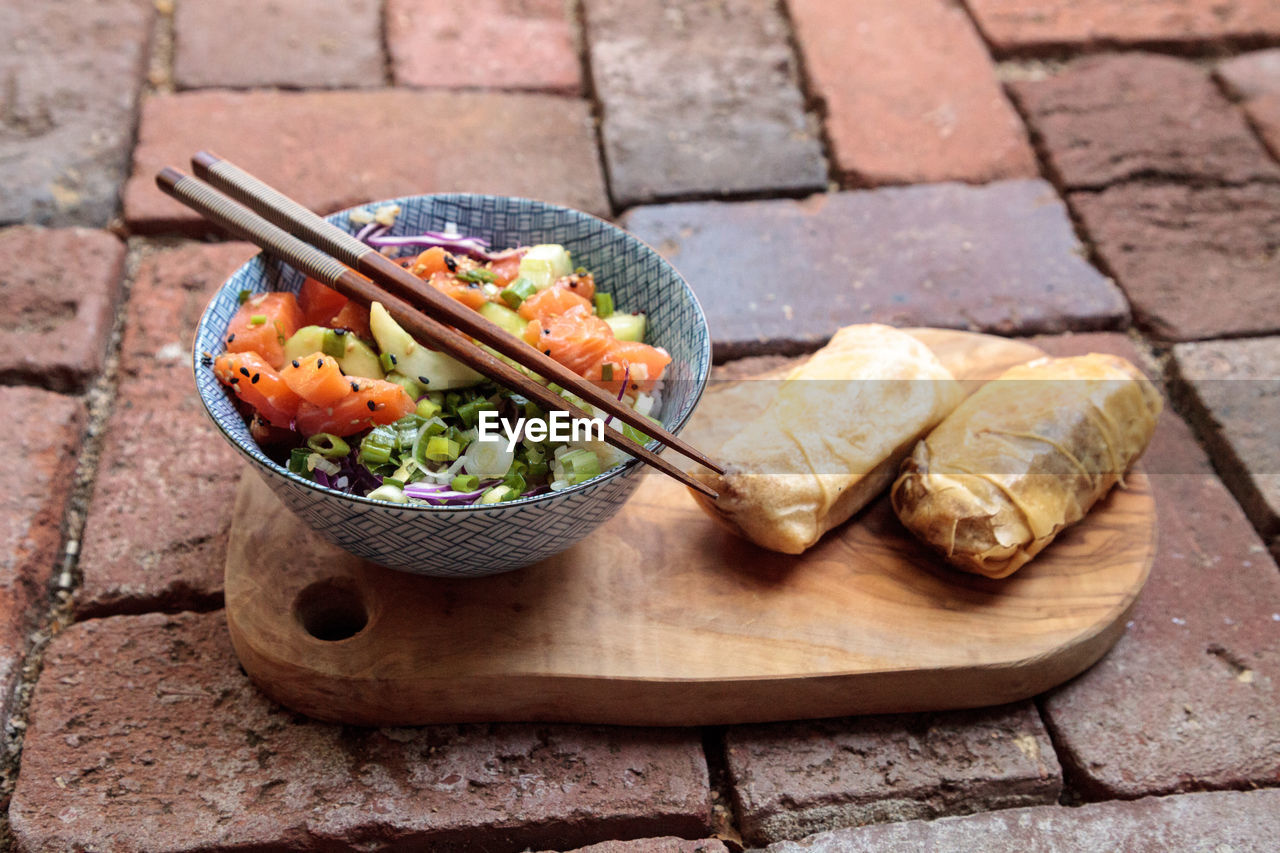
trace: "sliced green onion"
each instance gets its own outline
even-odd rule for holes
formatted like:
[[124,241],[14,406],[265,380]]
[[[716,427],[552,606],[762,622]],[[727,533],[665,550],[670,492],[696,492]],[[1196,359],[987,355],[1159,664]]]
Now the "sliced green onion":
[[524,301],[537,292],[537,288],[532,281],[524,277],[519,277],[509,284],[501,293],[501,297],[513,311],[518,308]]
[[242,305],[247,302],[251,295],[251,291],[247,289],[242,289],[238,291],[238,304]]
[[482,494],[479,503],[483,505],[498,503],[508,499],[512,490],[507,485],[496,485]]
[[601,375],[602,381],[608,382],[613,380],[613,363],[604,363],[601,367]]
[[416,412],[419,416],[429,419],[438,415],[442,410],[442,405],[429,398],[423,398],[417,404]]
[[382,352],[379,357],[380,364],[385,374],[386,373],[390,373],[396,368],[397,360],[394,355],[388,352]]
[[313,451],[328,459],[344,458],[350,451],[348,443],[340,437],[329,433],[320,433],[307,439],[307,446]]
[[424,454],[428,460],[439,462],[444,461],[454,461],[460,453],[459,443],[444,436],[438,435],[427,439]]
[[346,344],[343,336],[338,335],[334,329],[327,329],[322,338],[322,343],[321,350],[324,354],[336,359],[341,358],[346,355]]
[[265,324],[267,320],[267,316],[264,314],[256,314],[250,316],[250,324],[256,326]]
[[305,475],[309,475],[309,470],[306,465],[306,460],[312,450],[306,447],[296,447],[291,450],[287,468],[292,473]]
[[496,281],[496,274],[489,270],[481,268],[475,268],[468,270],[456,273],[456,278],[461,281],[469,283],[492,283]]
[[452,479],[451,483],[451,487],[454,491],[463,492],[468,492],[475,491],[479,486],[479,478],[471,474],[459,474]]
[[525,473],[525,475],[528,481],[535,482],[545,479],[549,475],[550,468],[547,462],[543,460],[530,463]]
[[391,486],[402,489],[407,484],[404,480],[394,477],[383,477],[382,482],[384,486]]
[[566,479],[572,486],[597,476],[600,472],[599,458],[589,450],[579,448],[563,455],[560,460]]
[[387,427],[380,426],[368,433],[361,442],[359,458],[362,463],[382,464],[390,461],[391,454],[397,444],[397,435],[395,431]]
[[457,414],[464,424],[468,429],[474,427],[478,422],[481,411],[492,410],[496,410],[497,406],[493,403],[485,399],[478,399],[466,403],[458,407]]
[[502,484],[508,487],[517,495],[523,494],[527,487],[525,478],[519,473],[513,471],[503,478]]
[[598,292],[594,297],[594,303],[597,315],[601,319],[611,316],[615,311],[613,299],[611,294]]

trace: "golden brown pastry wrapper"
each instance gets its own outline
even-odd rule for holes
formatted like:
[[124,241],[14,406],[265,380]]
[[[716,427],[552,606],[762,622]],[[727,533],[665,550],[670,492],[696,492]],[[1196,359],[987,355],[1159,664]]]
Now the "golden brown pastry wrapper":
[[795,555],[814,545],[826,531],[842,523],[888,485],[911,446],[959,403],[963,391],[929,349],[911,336],[890,327],[875,324],[845,327],[823,348],[785,377],[767,408],[735,434],[713,455],[727,470],[723,477],[703,468],[693,475],[714,488],[721,496],[714,502],[694,493],[705,510],[760,546]]
[[1012,574],[1047,546],[1062,529],[1080,520],[1123,476],[1147,447],[1163,404],[1158,391],[1129,361],[1112,355],[1094,354],[1072,358],[1042,359],[1010,369],[966,400],[913,450],[891,492],[892,505],[905,526],[962,570],[997,578]]

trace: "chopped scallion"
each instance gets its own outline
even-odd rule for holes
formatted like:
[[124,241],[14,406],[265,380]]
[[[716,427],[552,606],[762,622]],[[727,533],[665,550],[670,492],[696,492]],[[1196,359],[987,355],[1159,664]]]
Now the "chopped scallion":
[[611,316],[615,311],[613,299],[610,293],[597,292],[594,297],[594,303],[596,310],[597,316],[602,319]]
[[256,326],[265,324],[267,320],[267,316],[264,314],[256,314],[250,316],[250,324]]
[[498,503],[508,499],[512,491],[509,486],[501,485],[497,485],[487,490],[481,497],[479,503],[485,505]]
[[451,483],[451,487],[454,491],[463,492],[468,492],[475,491],[479,486],[479,477],[469,474],[459,474],[452,479]]
[[416,413],[423,418],[433,418],[443,410],[440,404],[428,397],[425,397],[417,403]]
[[241,289],[238,293],[238,304],[242,305],[247,302],[251,295],[251,291],[247,289]]
[[328,459],[335,459],[345,457],[351,451],[347,442],[338,436],[328,433],[320,433],[307,439],[307,446],[313,451]]
[[472,283],[492,283],[496,281],[496,275],[492,271],[481,268],[475,268],[465,271],[456,273],[456,277],[461,281]]
[[443,435],[431,436],[427,441],[424,454],[429,461],[451,461],[457,458],[460,453],[459,443]]
[[537,288],[532,281],[524,277],[519,277],[509,284],[501,293],[502,298],[511,309],[517,309],[524,301],[537,292]]

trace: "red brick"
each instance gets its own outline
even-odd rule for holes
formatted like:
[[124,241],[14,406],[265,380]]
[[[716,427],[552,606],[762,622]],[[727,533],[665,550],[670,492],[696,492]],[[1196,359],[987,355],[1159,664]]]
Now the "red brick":
[[1221,341],[1175,345],[1173,363],[1183,393],[1200,436],[1209,446],[1213,463],[1261,535],[1272,544],[1273,552],[1280,553],[1280,446],[1276,440],[1275,425],[1280,422],[1280,337]]
[[962,7],[947,0],[865,0],[851,7],[845,0],[792,0],[790,7],[809,78],[826,105],[826,127],[836,165],[846,183],[860,186],[959,180],[978,183],[1004,178],[1034,177],[1039,173],[1025,129],[1000,88],[990,58]]
[[1012,706],[957,712],[853,718],[730,728],[726,734],[728,766],[744,841],[759,845],[786,839],[797,839],[823,830],[889,820],[896,821],[1056,802],[1062,786],[1061,771],[1047,735],[1032,702]]
[[705,837],[709,832],[707,770],[697,731],[542,725],[474,725],[363,729],[310,722],[267,701],[238,668],[221,613],[111,617],[78,623],[62,633],[49,648],[35,692],[10,819],[18,850],[385,849],[519,851],[531,846],[567,849],[604,840],[671,835]]
[[1266,142],[1274,156],[1280,159],[1280,48],[1243,55],[1221,63],[1217,70],[1218,75],[1236,97],[1244,101],[1243,105],[1253,123]]
[[383,84],[384,62],[381,47],[381,8],[375,0],[211,0],[176,3],[174,15],[174,78],[178,87],[301,87],[379,86]]
[[106,225],[116,210],[118,187],[124,177],[132,138],[137,93],[141,85],[153,13],[153,0],[64,0],[54,3],[0,3],[0,33],[4,33],[0,87],[0,223],[21,221],[51,224]]
[[106,232],[78,228],[51,230],[33,227],[19,227],[0,230],[0,298],[7,320],[0,330],[0,382],[34,382],[59,391],[80,390],[100,371],[122,277],[125,249],[120,240]]
[[658,199],[783,191],[795,193],[823,189],[828,177],[816,123],[806,112],[787,29],[775,0],[738,0],[732,3],[708,3],[703,0],[584,0],[593,87],[603,106],[601,133],[613,196],[620,207]]
[[207,609],[221,604],[225,550],[234,492],[244,464],[205,414],[192,378],[189,349],[195,326],[211,293],[253,252],[245,243],[218,245],[189,244],[152,253],[141,261],[128,308],[121,360],[122,377],[104,436],[79,564],[84,579],[75,602],[79,616],[152,610]]
[[192,92],[152,97],[144,103],[132,177],[125,189],[125,213],[131,227],[140,231],[181,229],[192,232],[207,230],[187,209],[162,194],[154,184],[155,173],[165,165],[184,165],[191,154],[202,148],[214,150],[314,209],[327,212],[367,201],[420,193],[462,191],[534,197],[601,214],[609,212],[589,111],[585,102],[538,94],[467,93],[384,90],[375,92]]
[[[1243,788],[1280,781],[1280,757],[1275,737],[1280,725],[1280,573],[1235,501],[1217,478],[1187,426],[1171,411],[1165,410],[1142,464],[1151,477],[1158,517],[1158,548],[1149,580],[1134,609],[1127,632],[1105,658],[1081,676],[1048,694],[1041,704],[1070,788],[1088,798],[1134,797],[1210,788]],[[1056,355],[1105,350],[1137,359],[1131,343],[1120,335],[1082,335],[1034,341]]]
[[524,0],[515,4],[501,0],[387,0],[387,38],[396,84],[415,86],[474,87],[545,90],[574,94],[581,91],[581,72],[569,6],[560,0]]
[[990,43],[1000,54],[1021,54],[1060,49],[1096,49],[1118,45],[1173,47],[1272,40],[1280,35],[1280,8],[1270,0],[1144,0],[1140,2],[1115,2],[1111,0],[1058,0],[1054,2],[1027,2],[1023,0],[968,0],[968,5]]
[[943,819],[930,823],[918,821],[843,830],[815,836],[800,843],[785,843],[768,847],[768,853],[904,853],[927,850],[931,853],[1066,853],[1070,851],[1124,851],[1128,853],[1167,853],[1174,850],[1222,853],[1262,853],[1273,850],[1280,831],[1280,791],[1202,793],[1127,802],[1108,802],[1073,808],[1050,806],[994,812],[968,817]]
[[1000,182],[982,187],[946,184],[826,194],[803,201],[773,200],[733,203],[687,203],[636,208],[625,219],[627,227],[667,256],[692,284],[707,314],[718,361],[759,352],[794,352],[816,348],[841,326],[861,322],[939,326],[1010,333],[1111,327],[1127,323],[1127,307],[1119,290],[1085,261],[1065,209],[1047,182],[1029,180]]
[[1280,330],[1280,303],[1274,297],[1275,284],[1280,278],[1280,256],[1274,249],[1280,242],[1280,184],[1257,183],[1236,187],[1202,187],[1129,183],[1111,187],[1100,193],[1074,193],[1069,197],[1100,257],[1130,299],[1136,320],[1160,337],[1177,341],[1229,335],[1263,334]]
[[73,475],[83,419],[83,406],[78,400],[34,388],[0,387],[0,408],[11,414],[6,437],[0,452],[0,464],[11,474],[0,498],[0,724],[7,719],[14,681],[21,669],[28,634],[45,612],[47,585],[61,555],[62,523]]
[[1237,184],[1255,180],[1280,180],[1280,167],[1272,162],[1238,110],[1221,93],[1203,69],[1184,60],[1146,54],[1089,57],[1044,80],[1013,83],[1011,89],[1047,151],[1050,166],[1068,189],[1096,189],[1129,179],[1154,177],[1164,180]]

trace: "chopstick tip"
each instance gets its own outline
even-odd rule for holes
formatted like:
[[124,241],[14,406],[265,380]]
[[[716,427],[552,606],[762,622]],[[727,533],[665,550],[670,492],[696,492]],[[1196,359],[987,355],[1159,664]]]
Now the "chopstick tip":
[[206,172],[210,168],[217,163],[221,161],[222,158],[210,151],[202,149],[192,156],[191,163],[194,170],[199,174]]
[[158,186],[162,189],[171,189],[188,176],[180,170],[169,166],[164,166],[156,175],[155,179]]

